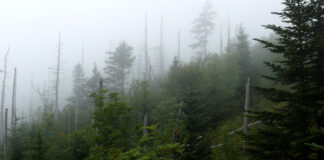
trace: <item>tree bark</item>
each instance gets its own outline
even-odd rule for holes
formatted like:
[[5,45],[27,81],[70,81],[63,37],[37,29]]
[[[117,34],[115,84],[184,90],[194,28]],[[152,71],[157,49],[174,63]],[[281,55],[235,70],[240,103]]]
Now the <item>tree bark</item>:
[[74,117],[75,118],[74,121],[74,129],[77,130],[78,128],[78,114],[79,100],[78,101],[79,97],[77,97],[75,108],[75,112]]
[[178,51],[177,58],[178,56],[178,61],[180,61],[180,57],[181,45],[181,32],[179,29],[178,36]]
[[8,114],[8,110],[6,107],[5,112],[5,125],[4,140],[4,155],[3,153],[4,157],[4,160],[7,160],[7,129],[8,127],[7,126],[8,122],[7,124]]
[[6,85],[7,69],[7,57],[9,53],[10,49],[9,48],[9,46],[7,52],[5,56],[4,63],[3,73],[4,73],[2,85],[1,103],[1,120],[0,124],[1,126],[0,131],[1,129],[1,134],[0,139],[1,143],[3,143],[4,129],[5,131],[4,126],[4,110],[5,94]]
[[143,136],[147,135],[148,131],[146,127],[148,127],[148,112],[146,112],[144,116],[144,125],[143,132]]
[[59,32],[58,46],[57,59],[56,72],[55,70],[56,75],[55,88],[55,109],[54,107],[55,120],[58,120],[59,104],[59,85],[60,79],[61,63],[61,37]]
[[[245,88],[246,91],[245,96],[244,112],[244,122],[243,127],[244,125],[243,132],[246,135],[248,132],[248,120],[247,113],[249,105],[249,94],[250,84],[250,80],[248,76]],[[244,140],[243,142],[243,146],[244,152],[246,148],[246,144]]]
[[17,71],[15,67],[14,72],[14,80],[13,85],[12,100],[12,112],[11,121],[12,135],[15,136],[16,130],[16,121],[17,123],[16,114],[16,81]]

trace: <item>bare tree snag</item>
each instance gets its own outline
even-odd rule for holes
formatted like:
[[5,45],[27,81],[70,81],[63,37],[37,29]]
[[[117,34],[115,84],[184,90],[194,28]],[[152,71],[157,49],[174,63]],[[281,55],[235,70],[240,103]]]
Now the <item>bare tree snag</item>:
[[138,80],[141,80],[141,55],[139,55],[138,58]]
[[82,48],[81,55],[82,59],[81,60],[82,69],[84,72],[84,43],[82,43]]
[[4,61],[4,65],[3,72],[4,73],[2,85],[1,103],[1,129],[0,127],[1,133],[1,139],[0,137],[1,142],[3,142],[4,130],[5,130],[4,127],[4,112],[5,96],[6,85],[7,69],[7,58],[10,51],[10,50],[9,46],[8,49],[5,55]]
[[145,15],[145,22],[144,37],[144,52],[145,56],[144,54],[145,58],[145,69],[144,80],[149,80],[149,76],[150,68],[149,64],[148,49],[147,33],[147,12]]
[[4,143],[3,148],[4,146],[4,151],[3,156],[4,154],[4,160],[7,160],[7,131],[8,127],[7,126],[8,122],[7,124],[8,114],[8,108],[6,108],[5,111],[5,123],[4,138]]
[[55,71],[56,76],[55,85],[55,97],[54,108],[55,120],[58,120],[59,104],[59,86],[60,80],[61,64],[61,36],[59,32],[58,43],[57,59],[57,63]]
[[231,28],[230,19],[228,15],[228,19],[227,32],[227,48],[226,49],[227,53],[230,53],[231,51]]
[[178,34],[178,52],[177,56],[179,61],[180,61],[180,57],[181,45],[181,32],[179,29]]
[[[243,133],[246,135],[248,132],[248,120],[247,113],[249,105],[249,94],[250,84],[250,80],[248,76],[247,81],[245,88],[246,86],[245,90],[246,89],[245,97],[244,112],[244,121],[243,128],[244,126]],[[243,148],[245,152],[246,146],[245,141],[243,141]]]
[[36,91],[39,96],[43,107],[44,107],[43,110],[44,113],[48,113],[53,111],[53,108],[51,108],[52,106],[50,100],[50,92],[45,83],[42,88],[36,85],[35,87],[34,85],[34,90]]
[[33,103],[34,93],[33,78],[33,74],[31,74],[31,85],[30,83],[31,87],[30,90],[30,94],[29,109],[29,121],[32,121],[33,107]]
[[16,89],[17,81],[16,83],[17,75],[17,71],[15,67],[14,72],[14,79],[13,84],[12,99],[12,112],[11,121],[12,135],[14,136],[16,132],[16,121],[17,123],[16,114]]
[[163,75],[164,71],[164,51],[163,36],[163,14],[161,14],[161,19],[160,34],[160,75]]
[[220,55],[224,54],[223,53],[223,43],[222,30],[222,25],[220,25]]
[[148,112],[146,112],[144,116],[144,125],[143,132],[143,136],[147,135],[148,131],[147,129],[148,125]]

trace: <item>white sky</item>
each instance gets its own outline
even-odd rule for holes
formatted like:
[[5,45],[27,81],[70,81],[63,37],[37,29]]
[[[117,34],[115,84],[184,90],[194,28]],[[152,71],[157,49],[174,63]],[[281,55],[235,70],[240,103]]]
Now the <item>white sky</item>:
[[[188,62],[193,52],[188,46],[193,41],[190,33],[191,23],[198,15],[205,1],[201,0],[0,0],[0,68],[3,68],[3,58],[7,47],[10,46],[11,50],[9,57],[8,68],[10,72],[8,76],[7,97],[6,107],[10,106],[13,70],[16,65],[18,69],[18,107],[28,107],[29,100],[31,73],[33,73],[35,83],[42,85],[46,81],[54,79],[53,75],[48,73],[48,68],[55,64],[55,56],[57,48],[58,33],[61,32],[64,54],[63,59],[65,68],[62,79],[62,90],[71,84],[71,73],[74,65],[81,61],[81,44],[85,42],[85,67],[88,76],[95,61],[102,70],[105,56],[104,52],[108,49],[109,40],[115,48],[119,41],[124,40],[134,47],[134,54],[138,55],[142,52],[144,29],[144,14],[148,13],[148,32],[149,46],[152,62],[157,60],[154,49],[159,43],[160,17],[162,12],[164,17],[165,48],[167,63],[171,62],[176,53],[177,37],[178,29],[182,32],[181,57]],[[270,33],[260,26],[266,24],[280,24],[279,17],[270,14],[271,11],[280,11],[282,7],[281,0],[211,0],[217,15],[214,22],[216,26],[209,45],[209,51],[218,52],[220,29],[223,25],[223,39],[226,39],[225,27],[229,15],[233,35],[238,24],[243,23],[251,39],[256,37],[265,36]],[[70,94],[70,90],[65,90],[60,93],[62,101]],[[0,73],[1,81],[3,75]]]

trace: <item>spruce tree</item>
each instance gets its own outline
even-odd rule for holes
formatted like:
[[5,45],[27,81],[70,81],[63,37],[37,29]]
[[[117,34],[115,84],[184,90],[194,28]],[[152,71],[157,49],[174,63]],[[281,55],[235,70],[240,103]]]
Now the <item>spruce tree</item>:
[[86,86],[87,90],[88,94],[89,94],[93,93],[97,91],[99,86],[98,85],[101,78],[101,76],[100,72],[99,72],[97,67],[95,63],[94,66],[94,67],[92,71],[92,76],[87,80],[86,84],[87,88]]
[[192,45],[191,43],[190,47],[197,50],[197,54],[200,56],[206,56],[207,52],[208,37],[211,35],[214,28],[214,24],[213,22],[216,13],[213,10],[212,4],[211,4],[209,0],[207,0],[203,8],[203,10],[200,14],[198,18],[193,21],[193,25],[194,25],[191,31],[193,34],[196,41]]
[[82,108],[84,108],[85,103],[87,99],[86,84],[86,79],[83,71],[82,66],[80,63],[76,65],[73,71],[73,94],[71,98],[69,99],[75,107],[74,110],[74,129],[77,129],[80,123],[79,122],[79,115]]
[[124,41],[122,41],[118,46],[113,53],[109,53],[112,54],[106,62],[106,68],[105,66],[104,71],[106,74],[106,82],[109,86],[108,87],[114,91],[122,92],[124,91],[125,83],[127,76],[130,72],[129,70],[132,66],[135,59],[135,58],[136,57],[132,56],[133,48],[130,46]]
[[75,97],[84,98],[86,96],[85,93],[85,88],[86,80],[83,69],[82,70],[82,66],[79,62],[74,68],[73,73],[73,94]]
[[244,88],[247,79],[250,75],[250,54],[249,45],[248,36],[245,31],[242,25],[243,24],[241,24],[238,30],[238,33],[236,37],[237,41],[235,47],[236,47],[236,51],[238,55],[238,63],[240,67],[240,73],[239,80],[240,78],[239,90],[240,94],[244,94]]
[[283,26],[271,25],[266,25],[265,27],[274,31],[279,37],[275,43],[257,39],[260,42],[273,53],[282,55],[283,60],[274,62],[265,62],[271,69],[274,74],[273,76],[263,76],[275,83],[271,88],[264,88],[258,87],[258,89],[264,96],[279,105],[263,111],[253,112],[252,117],[261,122],[256,131],[247,136],[248,148],[248,152],[253,160],[272,160],[276,159],[293,160],[324,159],[324,149],[319,149],[324,143],[324,136],[323,132],[324,122],[323,108],[324,82],[324,72],[323,68],[324,62],[324,13],[323,0],[286,0],[282,3],[286,6],[281,12],[274,12],[273,14],[279,15],[287,25]]

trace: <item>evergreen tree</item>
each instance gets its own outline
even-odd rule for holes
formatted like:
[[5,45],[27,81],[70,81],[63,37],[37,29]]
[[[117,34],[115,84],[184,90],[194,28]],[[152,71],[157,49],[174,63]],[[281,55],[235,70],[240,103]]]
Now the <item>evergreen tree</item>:
[[212,5],[209,0],[207,0],[203,8],[203,10],[200,14],[198,18],[193,21],[193,25],[194,25],[191,31],[193,34],[196,41],[192,44],[190,46],[191,48],[196,49],[197,49],[197,54],[200,56],[206,56],[207,52],[208,37],[211,35],[214,28],[214,24],[213,22],[216,13],[213,10]]
[[324,142],[324,136],[322,129],[324,126],[323,104],[324,86],[324,72],[323,68],[324,62],[324,13],[323,0],[285,0],[283,3],[285,7],[282,12],[275,12],[274,14],[279,15],[287,26],[267,25],[265,27],[274,31],[279,36],[277,44],[259,39],[256,40],[262,43],[272,52],[283,56],[283,60],[274,62],[266,62],[274,74],[273,76],[264,76],[277,84],[269,88],[257,88],[263,95],[278,105],[267,110],[258,112],[254,112],[253,117],[261,122],[256,131],[247,136],[248,148],[248,152],[254,160],[259,160],[281,159],[290,160],[324,159],[324,151],[320,149]]
[[[86,101],[88,100],[88,96],[86,90],[86,79],[83,71],[82,66],[79,62],[75,67],[73,71],[73,94],[69,99],[69,100],[72,104],[73,107],[74,105],[74,129],[77,129],[80,124],[79,119],[79,115],[81,112],[81,111],[87,109],[84,107],[88,107]],[[84,120],[87,118],[82,118],[84,119],[80,119],[80,120]]]
[[[96,109],[93,116],[95,120],[94,126],[96,130],[96,134],[95,139],[96,146],[92,146],[90,155],[88,159],[90,160],[105,159],[115,159],[123,152],[128,150],[132,145],[132,135],[134,127],[132,119],[132,108],[125,103],[120,101],[117,93],[110,93],[109,96],[108,102],[104,102],[105,98],[101,95],[95,94],[91,95],[94,97],[96,105]],[[100,91],[103,93],[106,91]]]
[[238,63],[240,67],[241,72],[240,75],[240,81],[239,88],[240,94],[244,94],[244,88],[247,79],[250,75],[251,70],[250,69],[250,54],[249,45],[248,36],[245,31],[242,25],[242,23],[239,28],[238,33],[236,37],[237,40],[236,45],[236,51],[238,55]]
[[98,85],[101,78],[101,75],[97,68],[96,64],[94,64],[94,67],[92,71],[92,76],[88,79],[86,83],[87,93],[90,94],[96,92],[97,92],[98,88]]
[[46,156],[48,148],[44,141],[43,135],[42,135],[40,130],[38,130],[37,133],[36,140],[35,138],[34,145],[34,149],[31,154],[31,159],[36,160],[46,160],[49,158]]
[[106,78],[106,82],[113,91],[123,92],[124,91],[125,83],[127,76],[130,72],[129,70],[132,66],[135,59],[135,58],[136,57],[132,56],[133,48],[130,46],[124,41],[120,43],[119,44],[118,46],[106,62],[106,66],[104,69],[105,72],[107,77]]

